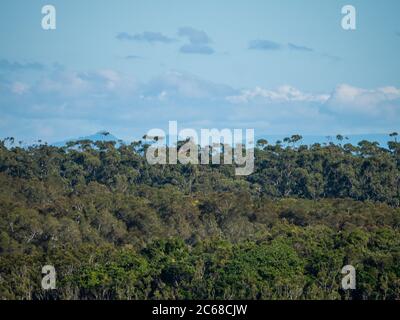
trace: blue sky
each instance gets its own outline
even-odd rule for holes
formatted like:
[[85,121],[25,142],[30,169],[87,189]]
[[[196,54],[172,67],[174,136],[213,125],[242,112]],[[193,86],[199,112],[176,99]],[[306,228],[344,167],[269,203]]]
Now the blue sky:
[[[297,1],[291,0],[211,1],[207,0],[133,1],[76,0],[48,1],[2,0],[0,6],[0,137],[13,136],[21,140],[43,139],[50,142],[88,134],[105,129],[124,139],[138,138],[153,127],[166,128],[169,120],[178,120],[180,126],[198,128],[255,128],[257,136],[265,134],[294,134],[313,135],[375,133],[384,133],[399,130],[400,114],[400,4],[398,0]],[[41,7],[46,4],[53,4],[57,11],[57,30],[46,31],[41,28]],[[346,31],[341,28],[341,7],[347,4],[353,5],[357,11],[357,30]]]

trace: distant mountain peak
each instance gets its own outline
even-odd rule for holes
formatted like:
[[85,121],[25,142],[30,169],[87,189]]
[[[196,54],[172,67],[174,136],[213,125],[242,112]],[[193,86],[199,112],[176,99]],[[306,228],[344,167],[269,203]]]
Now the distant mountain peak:
[[94,142],[101,141],[113,141],[117,142],[121,139],[119,139],[108,131],[104,130],[100,130],[102,131],[99,131],[94,134],[77,138],[66,139],[66,140],[58,142],[52,143],[53,146],[60,147],[66,146],[67,143],[72,141],[89,140]]
[[103,130],[98,132],[94,135],[102,135],[106,136],[110,135],[110,132],[106,131],[107,130]]

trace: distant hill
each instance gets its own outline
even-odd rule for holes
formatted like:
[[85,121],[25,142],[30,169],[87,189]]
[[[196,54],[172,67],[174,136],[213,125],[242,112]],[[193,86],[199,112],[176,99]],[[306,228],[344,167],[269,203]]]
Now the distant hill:
[[113,141],[118,142],[119,140],[117,137],[107,131],[100,131],[96,133],[91,135],[77,138],[68,139],[63,141],[57,142],[51,144],[52,146],[61,147],[65,146],[68,142],[82,140],[90,140],[94,142],[101,141]]
[[[331,143],[343,145],[349,143],[355,145],[357,145],[360,141],[365,140],[372,142],[378,142],[381,147],[387,148],[387,142],[394,140],[387,134],[361,134],[357,135],[343,135],[343,141],[336,140],[336,136],[312,135],[307,135],[303,136],[302,140],[297,143],[297,145],[311,145],[316,143],[323,144],[327,144]],[[99,141],[114,141],[118,144],[119,138],[106,131],[100,131],[94,134],[77,138],[72,138],[50,144],[57,147],[61,147],[66,146],[67,142],[81,140],[90,140],[94,142]],[[289,137],[292,135],[260,135],[255,137],[255,141],[262,139],[266,139],[270,144],[274,144],[280,140],[284,146],[283,141],[285,137]],[[171,146],[175,143],[176,137],[166,135],[166,140],[168,145]],[[202,147],[205,143],[201,143]]]
[[[317,143],[322,144],[326,143],[327,144],[331,143],[344,145],[348,143],[356,145],[361,141],[366,140],[372,142],[378,142],[380,146],[386,148],[388,147],[387,143],[390,141],[393,141],[393,138],[388,135],[390,134],[360,134],[356,135],[343,135],[343,141],[336,140],[336,136],[309,135],[305,135],[302,140],[296,144],[311,145]],[[275,144],[278,140],[282,142],[285,137],[290,137],[290,135],[266,135],[256,137],[256,141],[262,138],[267,140],[271,144]]]

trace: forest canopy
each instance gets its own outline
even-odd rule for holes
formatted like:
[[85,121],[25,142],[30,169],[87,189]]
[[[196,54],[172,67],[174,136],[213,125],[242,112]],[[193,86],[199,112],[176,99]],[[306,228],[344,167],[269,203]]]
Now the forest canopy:
[[[301,145],[301,136],[296,135],[281,143],[270,144],[264,139],[259,140],[255,152],[255,172],[248,176],[235,176],[233,165],[148,165],[144,153],[148,145],[141,141],[128,144],[111,142],[75,141],[62,148],[41,144],[28,147],[15,146],[11,137],[0,142],[0,299],[400,299],[400,145],[394,136],[387,148],[373,142],[363,141],[356,145],[338,143]],[[47,264],[54,265],[57,271],[57,289],[45,292],[41,287],[41,267]],[[341,268],[349,263],[357,269],[357,288],[348,292],[341,289]]]

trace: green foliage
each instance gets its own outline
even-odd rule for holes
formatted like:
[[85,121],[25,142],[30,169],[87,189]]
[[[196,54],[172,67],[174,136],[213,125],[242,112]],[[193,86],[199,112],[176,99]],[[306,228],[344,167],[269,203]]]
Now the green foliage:
[[[271,145],[265,140],[259,140],[254,173],[247,177],[236,177],[232,166],[148,165],[143,154],[146,146],[139,142],[116,147],[114,143],[82,141],[60,148],[43,145],[27,148],[5,148],[5,141],[0,141],[0,299],[400,299],[400,212],[399,143],[392,141],[387,150],[365,140],[358,145],[297,146],[303,137],[294,135],[286,140],[289,146]],[[355,265],[357,272],[357,289],[349,293],[341,290],[341,268],[347,264]],[[57,272],[57,289],[50,292],[41,290],[41,266],[53,264]]]

